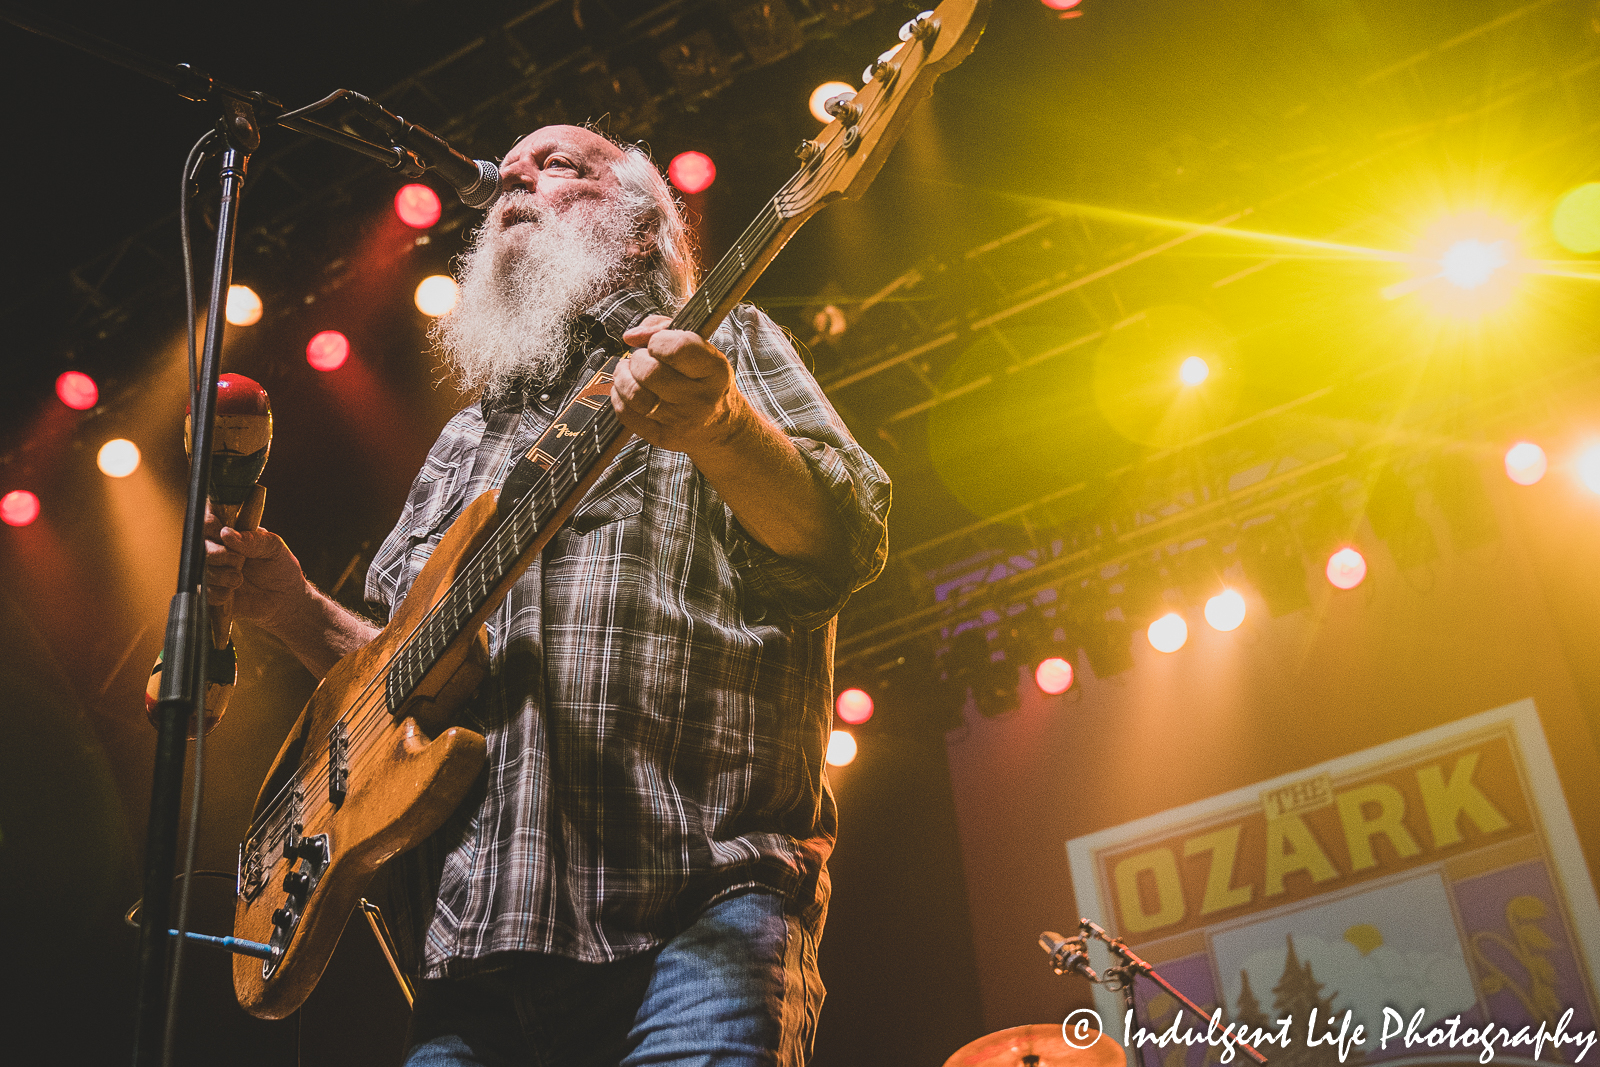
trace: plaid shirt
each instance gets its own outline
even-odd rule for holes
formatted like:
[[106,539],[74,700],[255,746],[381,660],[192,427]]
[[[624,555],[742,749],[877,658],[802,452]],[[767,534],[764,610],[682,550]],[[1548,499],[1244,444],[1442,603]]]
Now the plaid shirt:
[[[877,574],[885,558],[890,485],[881,468],[856,444],[781,331],[760,311],[741,305],[711,338],[733,363],[741,393],[792,440],[831,499],[849,536],[848,554],[825,570],[780,557],[750,537],[686,455],[631,441],[488,622],[491,672],[459,721],[487,737],[487,769],[453,817],[428,842],[397,860],[401,937],[423,935],[412,954],[425,978],[468,973],[494,952],[540,952],[601,963],[661,945],[716,896],[750,885],[783,893],[792,911],[821,919],[830,890],[825,865],[836,835],[837,815],[823,762],[832,716],[832,658],[836,615],[850,594]],[[637,295],[623,292],[590,309],[587,348],[564,381],[507,405],[474,404],[448,422],[414,484],[395,528],[376,554],[367,579],[367,600],[381,617],[399,601],[464,504],[503,481],[511,465],[556,415],[583,367],[592,367],[649,308]]]

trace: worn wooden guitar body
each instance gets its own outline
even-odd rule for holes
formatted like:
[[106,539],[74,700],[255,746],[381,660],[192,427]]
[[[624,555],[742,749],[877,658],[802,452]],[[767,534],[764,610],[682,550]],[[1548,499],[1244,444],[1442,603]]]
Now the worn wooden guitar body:
[[[256,804],[258,817],[275,801],[283,806],[283,817],[270,822],[274,839],[248,841],[241,847],[240,890],[236,905],[235,937],[269,943],[280,933],[273,914],[294,906],[293,896],[306,897],[281,959],[264,961],[241,955],[234,959],[234,984],[239,1003],[254,1015],[280,1019],[300,1006],[319,978],[347,920],[381,863],[430,835],[454,809],[483,765],[486,747],[482,735],[447,725],[453,710],[475,689],[487,666],[487,645],[481,628],[445,654],[395,716],[386,708],[384,678],[401,647],[443,597],[456,573],[486,537],[496,518],[492,493],[471,505],[443,538],[392,620],[371,643],[339,662],[319,685],[277,756]],[[366,730],[359,758],[353,756],[354,743],[335,753],[328,739],[342,719],[347,735]],[[284,887],[293,870],[307,879],[306,892],[294,894]],[[344,794],[336,803],[337,776],[342,772]],[[313,771],[291,782],[295,769]],[[317,907],[305,908],[314,894]],[[357,765],[339,767],[341,758]]]

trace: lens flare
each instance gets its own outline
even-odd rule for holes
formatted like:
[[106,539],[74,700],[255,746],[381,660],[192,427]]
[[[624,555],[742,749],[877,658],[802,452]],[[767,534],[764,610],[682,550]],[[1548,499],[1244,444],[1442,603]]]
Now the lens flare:
[[1188,632],[1187,624],[1180,614],[1172,612],[1150,623],[1147,633],[1150,644],[1159,651],[1166,653],[1175,652],[1184,646],[1187,640]]
[[1035,673],[1035,680],[1040,690],[1049,695],[1058,695],[1067,691],[1073,683],[1074,675],[1072,664],[1059,656],[1043,660],[1037,667]]
[[855,738],[847,731],[835,730],[830,733],[826,756],[826,760],[829,765],[842,767],[849,764],[856,758],[858,746]]
[[126,439],[113,439],[102,446],[97,455],[97,464],[100,470],[109,477],[123,478],[132,474],[138,469],[141,459],[140,451],[134,443]]
[[1179,376],[1184,385],[1192,387],[1202,383],[1209,377],[1209,367],[1206,361],[1198,356],[1190,356],[1183,361],[1180,367]]
[[859,725],[868,721],[872,716],[874,709],[874,701],[870,694],[858,688],[851,688],[840,692],[836,700],[836,711],[841,720],[852,725]]
[[1515,444],[1507,450],[1504,459],[1505,468],[1508,476],[1514,483],[1525,486],[1534,485],[1542,479],[1548,468],[1548,460],[1545,452],[1540,446],[1531,442],[1522,441]]
[[1552,216],[1552,232],[1558,243],[1570,251],[1582,254],[1600,251],[1600,183],[1588,183],[1571,190],[1559,200]]
[[230,325],[241,327],[253,325],[261,319],[263,312],[263,304],[258,294],[246,285],[233,284],[229,286],[225,308],[225,319]]
[[1459,288],[1469,290],[1476,289],[1487,283],[1496,271],[1507,263],[1505,243],[1499,241],[1490,243],[1474,239],[1466,239],[1454,243],[1445,252],[1441,260],[1441,272],[1444,278]]
[[1334,552],[1328,560],[1326,571],[1328,581],[1337,588],[1344,590],[1352,589],[1361,584],[1367,574],[1367,564],[1361,553],[1353,548],[1347,547]]
[[1210,598],[1205,605],[1204,613],[1207,621],[1214,629],[1224,632],[1232,631],[1241,625],[1246,615],[1246,604],[1241,594],[1231,589],[1224,589],[1221,593]]

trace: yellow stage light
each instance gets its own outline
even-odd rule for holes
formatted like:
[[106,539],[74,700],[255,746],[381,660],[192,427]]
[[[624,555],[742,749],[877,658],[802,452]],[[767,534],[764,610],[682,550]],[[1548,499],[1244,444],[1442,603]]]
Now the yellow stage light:
[[106,475],[115,478],[124,478],[135,472],[140,464],[140,451],[134,443],[126,439],[113,439],[102,446],[97,456],[98,467]]
[[1209,375],[1209,367],[1206,361],[1198,356],[1191,355],[1182,362],[1179,372],[1180,380],[1187,386],[1194,387],[1205,381]]
[[445,275],[434,275],[426,278],[417,286],[414,296],[415,304],[420,311],[431,317],[440,317],[451,311],[455,305],[458,297],[458,287],[453,278]]
[[1594,493],[1600,494],[1600,441],[1588,446],[1579,456],[1576,464],[1579,477],[1583,485]]
[[1548,461],[1544,450],[1536,444],[1524,441],[1513,445],[1505,454],[1504,463],[1508,477],[1518,485],[1530,486],[1539,482],[1547,471]]
[[1172,653],[1183,647],[1187,640],[1187,624],[1180,614],[1172,612],[1150,623],[1147,633],[1151,645],[1159,651],[1166,653]]
[[1589,253],[1600,251],[1600,183],[1589,183],[1568,191],[1558,202],[1552,216],[1552,229],[1554,237],[1564,248],[1577,253]]
[[819,122],[826,123],[833,121],[832,117],[824,110],[824,104],[831,98],[842,93],[853,93],[855,88],[846,82],[830,81],[817,86],[810,95],[809,108],[811,113]]
[[242,327],[253,325],[261,319],[263,312],[263,305],[259,296],[246,285],[234,284],[229,286],[225,309],[225,319],[231,325]]
[[1231,589],[1226,589],[1221,593],[1209,599],[1205,606],[1205,616],[1209,624],[1216,630],[1225,632],[1234,630],[1243,623],[1246,613],[1246,604],[1241,594]]
[[827,763],[833,766],[844,766],[852,762],[857,754],[857,742],[851,734],[842,730],[833,730],[829,739],[826,756]]
[[1445,252],[1441,260],[1441,272],[1444,278],[1461,289],[1477,289],[1489,281],[1495,271],[1507,263],[1504,241],[1488,243],[1473,238],[1454,242]]

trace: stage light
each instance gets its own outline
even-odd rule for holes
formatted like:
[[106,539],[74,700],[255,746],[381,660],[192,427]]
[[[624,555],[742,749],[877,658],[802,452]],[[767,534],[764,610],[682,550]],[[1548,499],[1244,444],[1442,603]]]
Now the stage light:
[[36,519],[40,511],[40,503],[36,495],[26,490],[14,490],[0,497],[0,521],[15,527],[27,526]]
[[852,725],[859,725],[868,721],[872,716],[874,709],[874,701],[870,694],[858,688],[851,688],[840,692],[836,700],[836,711],[841,720]]
[[1469,290],[1478,288],[1488,282],[1495,271],[1506,264],[1507,259],[1504,242],[1485,242],[1475,239],[1464,239],[1456,242],[1449,246],[1440,261],[1442,274],[1444,278],[1459,288]]
[[458,297],[458,286],[454,279],[446,275],[433,275],[422,280],[415,290],[414,301],[417,308],[426,315],[437,318],[450,312],[455,305]]
[[1058,695],[1067,691],[1072,685],[1074,678],[1073,668],[1070,662],[1060,657],[1051,657],[1040,662],[1035,671],[1035,680],[1040,690],[1049,695]]
[[1041,0],[1044,6],[1052,10],[1061,11],[1065,11],[1077,6],[1082,0]]
[[98,388],[91,376],[75,371],[67,371],[57,377],[55,387],[58,398],[67,406],[75,410],[87,410],[95,406],[98,400]]
[[713,184],[716,174],[716,169],[712,160],[704,154],[697,151],[686,151],[675,156],[669,164],[667,171],[669,179],[675,188],[686,194],[700,193]]
[[1579,456],[1577,460],[1577,471],[1582,484],[1591,491],[1600,494],[1600,443],[1595,443],[1588,446]]
[[1558,243],[1570,251],[1584,254],[1600,251],[1600,183],[1589,183],[1568,191],[1558,202],[1552,217],[1552,232]]
[[1190,356],[1183,361],[1180,367],[1179,376],[1184,385],[1192,387],[1197,386],[1205,381],[1209,375],[1209,367],[1205,360],[1198,356]]
[[1543,448],[1531,442],[1518,442],[1508,449],[1504,458],[1505,468],[1508,476],[1514,483],[1525,486],[1531,486],[1540,481],[1548,470],[1548,460]]
[[854,88],[850,84],[837,81],[830,81],[817,86],[813,91],[809,100],[809,111],[818,121],[826,124],[834,120],[824,109],[824,105],[829,99],[842,93],[854,93]]
[[414,183],[403,186],[397,193],[394,200],[394,208],[398,217],[406,226],[417,229],[425,229],[434,225],[440,218],[443,209],[437,193],[425,184]]
[[126,439],[113,439],[102,446],[97,456],[98,467],[106,475],[115,478],[124,478],[135,472],[139,466],[141,457],[139,450],[134,443]]
[[1246,604],[1241,594],[1231,589],[1224,589],[1221,593],[1207,600],[1204,611],[1206,620],[1214,629],[1224,632],[1232,631],[1241,625],[1246,615]]
[[857,754],[858,747],[855,738],[848,732],[841,730],[833,730],[830,735],[826,756],[827,763],[833,766],[840,767],[847,765],[853,761]]
[[1159,651],[1166,653],[1172,653],[1183,647],[1187,640],[1188,631],[1186,622],[1179,613],[1171,612],[1152,622],[1148,628],[1147,633],[1150,644]]
[[259,296],[246,285],[234,284],[229,286],[225,307],[225,318],[228,324],[239,327],[246,327],[254,324],[261,319],[263,312],[263,305]]
[[349,354],[349,343],[344,334],[334,330],[328,330],[317,333],[307,345],[307,362],[315,369],[326,372],[336,370],[346,362]]
[[1361,553],[1352,547],[1347,547],[1334,552],[1328,560],[1326,571],[1328,581],[1337,588],[1344,590],[1352,589],[1361,584],[1367,572],[1367,564]]

